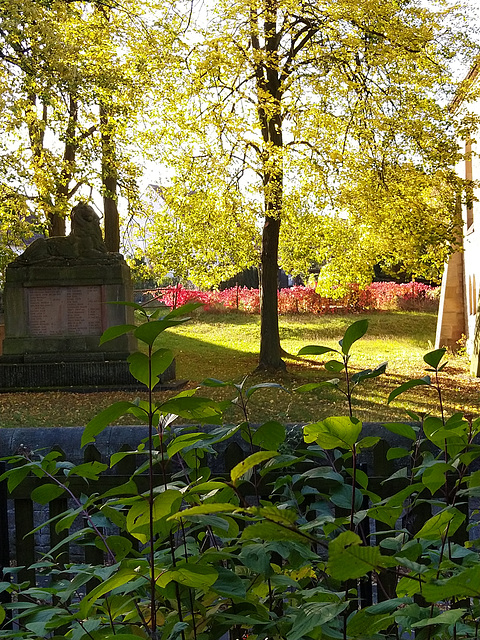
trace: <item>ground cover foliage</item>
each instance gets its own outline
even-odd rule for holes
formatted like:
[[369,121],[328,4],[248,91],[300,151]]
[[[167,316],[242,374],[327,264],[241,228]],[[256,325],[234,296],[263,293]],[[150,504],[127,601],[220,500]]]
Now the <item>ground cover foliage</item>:
[[[216,639],[229,632],[231,638],[333,639],[393,639],[416,636],[417,640],[478,637],[480,582],[479,539],[466,540],[467,532],[476,522],[477,512],[466,518],[466,500],[478,496],[479,472],[472,466],[480,456],[480,448],[474,441],[480,429],[480,419],[463,413],[446,416],[440,380],[446,366],[444,348],[428,352],[423,359],[429,375],[403,382],[388,394],[389,404],[416,388],[432,389],[438,400],[437,415],[410,414],[413,423],[386,423],[382,428],[400,438],[401,446],[389,447],[385,458],[399,461],[398,469],[382,483],[371,477],[359,466],[363,453],[378,445],[382,434],[364,437],[352,400],[359,387],[382,378],[385,362],[354,372],[350,366],[353,352],[369,328],[367,318],[350,324],[335,345],[314,344],[303,347],[300,355],[325,356],[329,380],[299,386],[297,394],[328,386],[346,397],[346,411],[305,426],[298,450],[286,443],[286,427],[277,420],[254,426],[249,415],[250,401],[258,393],[280,391],[280,383],[238,384],[213,378],[205,380],[201,393],[189,389],[158,403],[151,397],[160,373],[171,363],[173,353],[157,342],[167,328],[184,323],[179,309],[160,318],[160,309],[150,315],[137,306],[145,322],[108,329],[104,341],[131,330],[145,349],[130,356],[131,371],[147,388],[148,400],[120,401],[101,412],[84,429],[82,447],[94,440],[121,413],[135,415],[148,425],[149,437],[134,450],[112,455],[110,468],[128,456],[148,458],[123,486],[100,494],[89,488],[109,467],[97,461],[76,466],[60,459],[58,453],[27,453],[10,459],[11,466],[4,476],[11,491],[30,473],[46,481],[34,490],[32,498],[43,505],[62,495],[70,495],[71,508],[53,519],[57,533],[68,530],[76,518],[83,520],[83,528],[66,538],[99,547],[105,553],[105,564],[63,564],[57,559],[63,547],[52,548],[35,566],[45,578],[39,585],[16,584],[16,568],[5,569],[0,589],[15,596],[12,604],[0,608],[3,624],[0,637],[29,639],[66,637],[75,640]],[[225,475],[212,474],[207,455],[215,456],[218,445],[239,434],[247,443],[248,454]],[[230,403],[241,409],[241,418],[236,425],[225,425],[221,416]],[[227,403],[210,399],[209,390],[228,387],[233,397]],[[177,416],[196,420],[197,428],[171,429]],[[85,493],[76,496],[70,487],[76,477],[85,479]],[[149,490],[140,493],[136,480],[143,471],[149,476]],[[364,598],[366,583],[377,585],[373,601]],[[368,518],[375,522],[375,536],[365,524]],[[198,427],[206,422],[214,427],[207,430]]]

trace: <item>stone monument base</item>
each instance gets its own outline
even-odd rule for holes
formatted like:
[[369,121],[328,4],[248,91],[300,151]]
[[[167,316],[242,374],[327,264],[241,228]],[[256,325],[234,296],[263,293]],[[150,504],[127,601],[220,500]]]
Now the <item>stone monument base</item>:
[[[143,390],[146,388],[130,374],[128,363],[124,360],[92,361],[38,362],[23,362],[15,363],[2,359],[0,366],[0,392],[28,390],[99,390],[122,389]],[[160,377],[160,382],[155,389],[160,390],[177,386],[172,383],[175,379],[175,361]]]

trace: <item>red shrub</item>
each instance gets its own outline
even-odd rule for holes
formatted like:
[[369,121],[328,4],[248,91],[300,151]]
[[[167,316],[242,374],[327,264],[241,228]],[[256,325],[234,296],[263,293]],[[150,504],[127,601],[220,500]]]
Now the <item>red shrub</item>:
[[[376,282],[361,291],[356,284],[350,285],[348,294],[340,299],[333,299],[320,296],[313,287],[297,286],[279,291],[278,298],[279,313],[312,313],[321,314],[353,311],[401,309],[406,310],[434,310],[438,302],[439,288],[415,282],[400,284],[392,282]],[[230,310],[237,310],[248,313],[259,313],[260,307],[259,289],[249,289],[245,287],[235,287],[221,291],[200,291],[187,289],[180,285],[147,292],[159,302],[171,307],[178,307],[188,302],[197,301],[203,304],[206,311],[217,312],[226,312]]]

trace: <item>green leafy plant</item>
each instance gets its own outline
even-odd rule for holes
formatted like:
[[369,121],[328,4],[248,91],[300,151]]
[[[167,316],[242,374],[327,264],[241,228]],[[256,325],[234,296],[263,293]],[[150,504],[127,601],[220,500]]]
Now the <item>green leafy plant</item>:
[[325,368],[328,372],[335,373],[344,372],[345,388],[340,387],[340,379],[336,378],[318,383],[308,383],[297,388],[296,391],[301,393],[310,392],[318,388],[326,386],[333,387],[342,393],[347,399],[350,417],[353,417],[352,402],[352,398],[355,387],[366,380],[377,377],[385,372],[388,363],[384,362],[373,369],[368,369],[351,374],[349,367],[349,363],[351,355],[350,350],[354,343],[364,336],[368,328],[368,320],[364,319],[356,322],[348,327],[343,337],[339,342],[340,350],[335,349],[327,346],[311,345],[303,347],[298,353],[298,355],[323,355],[329,353],[335,353],[340,356],[340,360],[334,359],[330,360],[325,363]]
[[442,362],[446,351],[445,347],[426,353],[423,361],[430,367],[426,370],[434,374],[434,382],[429,375],[419,379],[414,379],[407,381],[392,391],[389,395],[387,402],[390,403],[400,395],[412,388],[419,386],[427,386],[436,390],[438,397],[440,410],[443,422],[445,422],[445,418],[439,374],[447,365],[446,361]]
[[[446,420],[429,415],[421,424],[388,423],[381,432],[371,436],[354,416],[331,417],[305,426],[300,449],[287,455],[281,451],[287,433],[284,425],[273,421],[257,427],[250,422],[248,403],[253,394],[279,385],[247,385],[208,379],[204,387],[227,386],[234,391],[234,399],[221,404],[187,391],[163,402],[137,401],[114,405],[88,423],[81,444],[91,444],[114,417],[124,411],[143,417],[149,436],[135,450],[113,453],[109,466],[98,462],[75,465],[62,460],[58,452],[32,453],[10,457],[11,466],[2,477],[13,492],[28,478],[36,480],[31,499],[44,504],[68,495],[69,507],[49,522],[64,539],[39,558],[33,567],[41,577],[36,583],[16,580],[18,568],[7,569],[0,590],[9,593],[13,601],[0,609],[3,619],[0,638],[95,640],[216,640],[229,633],[231,640],[244,638],[290,640],[391,640],[413,636],[418,640],[477,638],[480,624],[480,559],[477,539],[466,539],[477,523],[467,521],[468,498],[479,496],[480,474],[469,467],[480,457],[480,446],[474,442],[480,431],[480,420],[458,414]],[[174,323],[184,321],[181,309],[165,316],[145,314],[141,325],[110,329],[104,340],[130,330],[146,347],[147,353],[130,357],[131,373],[151,391],[172,357],[156,344],[163,331]],[[344,334],[340,352],[346,378],[346,394],[378,368],[363,376],[349,377],[348,360],[353,343],[365,334],[366,325],[357,323]],[[63,546],[71,541],[103,552],[103,563],[67,562]],[[246,441],[245,455],[231,467],[213,471],[215,458],[227,443]],[[134,458],[135,470],[123,484],[101,485],[113,467]],[[222,425],[222,409],[233,402],[241,410],[239,424]],[[384,476],[363,465],[372,451],[390,471]],[[177,428],[173,424],[176,416],[192,418],[197,425]],[[441,358],[426,355],[426,363],[438,373]],[[389,433],[399,441],[393,446],[384,446]],[[71,529],[75,519],[83,523],[79,530]]]

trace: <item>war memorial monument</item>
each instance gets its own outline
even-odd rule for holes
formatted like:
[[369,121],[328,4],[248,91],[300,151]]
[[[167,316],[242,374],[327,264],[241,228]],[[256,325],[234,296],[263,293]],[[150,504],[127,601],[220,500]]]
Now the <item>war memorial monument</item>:
[[[71,214],[71,233],[66,237],[38,238],[7,267],[4,293],[5,337],[3,343],[3,354],[0,358],[0,387],[4,389],[132,387],[139,384],[130,374],[127,359],[130,353],[136,349],[136,341],[130,333],[100,345],[100,339],[104,331],[111,326],[133,322],[133,308],[111,302],[132,301],[133,293],[129,267],[121,254],[108,252],[104,243],[98,217],[91,206],[81,203],[73,208]],[[174,363],[163,375],[162,381],[174,379]]]

